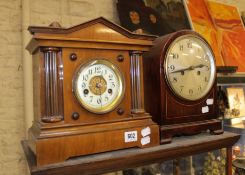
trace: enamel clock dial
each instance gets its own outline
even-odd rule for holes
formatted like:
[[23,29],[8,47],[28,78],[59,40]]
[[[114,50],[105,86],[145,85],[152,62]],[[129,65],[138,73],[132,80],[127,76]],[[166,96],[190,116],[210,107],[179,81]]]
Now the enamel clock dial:
[[97,59],[90,62],[81,66],[78,70],[73,81],[73,90],[76,97],[80,104],[87,110],[94,113],[101,114],[109,112],[113,110],[121,101],[124,95],[125,86],[124,85],[124,78],[118,68],[110,62],[106,60],[101,59]]
[[201,38],[194,35],[189,34],[179,37],[173,41],[168,50],[166,54],[165,68],[167,79],[169,85],[174,94],[183,99],[193,101],[198,100],[204,97],[209,92],[213,85],[215,78],[215,63],[213,54],[211,49],[205,41]]

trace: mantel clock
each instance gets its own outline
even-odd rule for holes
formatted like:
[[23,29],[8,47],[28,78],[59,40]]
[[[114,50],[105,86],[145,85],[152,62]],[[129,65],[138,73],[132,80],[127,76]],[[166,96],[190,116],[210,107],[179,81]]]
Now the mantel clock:
[[29,31],[33,36],[27,48],[33,57],[34,91],[34,121],[32,126],[29,130],[29,146],[35,154],[37,158],[37,166],[41,166],[64,161],[69,158],[84,155],[133,147],[149,147],[159,144],[159,128],[157,124],[153,122],[150,115],[145,111],[144,106],[142,64],[142,53],[149,50],[155,37],[134,34],[103,18],[96,19],[67,29],[62,28],[48,27],[29,27]]
[[194,134],[202,131],[203,130],[209,130],[215,134],[223,133],[220,121],[216,119],[216,68],[214,55],[211,48],[202,36],[193,31],[187,30],[183,30],[157,38],[154,42],[154,46],[150,50],[150,51],[144,54],[144,60],[145,102],[146,109],[152,114],[154,118],[161,126],[160,132],[161,136],[161,143],[165,143],[170,142],[173,135],[190,134]]

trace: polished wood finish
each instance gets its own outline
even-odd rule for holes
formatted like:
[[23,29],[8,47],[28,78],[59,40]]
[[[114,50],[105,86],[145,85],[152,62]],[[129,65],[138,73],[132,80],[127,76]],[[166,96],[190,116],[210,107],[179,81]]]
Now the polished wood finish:
[[131,82],[132,88],[131,92],[132,100],[131,99],[132,105],[132,113],[145,113],[144,104],[143,84],[143,80],[142,61],[142,52],[136,51],[131,51],[130,53],[131,69],[130,67],[131,77]]
[[45,97],[44,102],[45,112],[42,116],[41,120],[48,123],[51,122],[58,122],[62,120],[63,120],[63,69],[63,65],[60,54],[60,50],[61,49],[57,48],[47,47],[49,48],[44,48],[41,50],[43,53],[44,58],[40,59],[44,60],[44,73],[45,71],[44,78],[42,84],[45,84]]
[[233,167],[232,169],[232,146],[228,146],[230,147],[227,147],[226,152],[226,174],[228,175],[232,175],[233,174],[232,171]]
[[[34,84],[34,102],[35,114],[33,124],[29,131],[29,135],[28,142],[29,146],[36,156],[37,166],[42,166],[53,163],[62,162],[69,158],[77,156],[133,147],[147,147],[154,146],[159,144],[159,128],[157,124],[153,122],[150,115],[144,109],[140,112],[136,112],[130,100],[134,99],[131,87],[135,87],[131,83],[132,76],[130,70],[132,59],[140,59],[137,61],[143,61],[141,56],[132,58],[131,53],[141,53],[149,50],[152,45],[152,40],[156,37],[150,36],[133,34],[126,30],[103,18],[99,18],[83,24],[66,29],[61,28],[43,27],[29,27],[29,31],[33,36],[27,48],[33,56]],[[96,114],[88,111],[80,105],[73,92],[73,84],[74,76],[81,65],[94,59],[106,59],[115,65],[121,72],[124,76],[125,82],[125,94],[121,102],[116,108],[109,112],[104,114]],[[136,130],[137,134],[137,140],[132,142],[126,142],[124,133]],[[150,139],[149,143],[144,143],[140,141],[147,136],[141,134],[141,131],[146,128],[150,130],[149,135]],[[139,86],[143,86],[143,79],[139,77]],[[139,100],[144,103],[142,95]],[[143,95],[143,87],[139,92]],[[141,70],[143,65],[139,65]]]
[[[186,30],[174,33],[157,38],[154,42],[153,46],[149,52],[145,52],[143,56],[144,72],[144,76],[145,106],[147,112],[148,110],[153,117],[155,121],[161,125],[161,142],[164,143],[170,142],[173,135],[180,134],[195,134],[200,132],[200,131],[209,129],[213,133],[219,134],[223,132],[222,129],[221,122],[217,120],[211,120],[217,117],[217,111],[216,103],[217,99],[216,94],[216,81],[210,91],[206,96],[199,100],[195,101],[189,101],[183,100],[179,98],[173,93],[168,85],[166,78],[165,71],[165,56],[167,52],[170,45],[175,38],[185,34],[192,34],[195,32]],[[202,107],[207,106],[206,99],[213,99],[214,102],[213,105],[209,105],[209,113],[202,113]],[[205,120],[209,120],[208,122]]]
[[[41,167],[37,167],[35,159],[35,155],[30,150],[28,146],[27,141],[22,141],[22,145],[27,159],[31,175],[70,175],[85,174],[89,175],[94,174],[98,174],[116,171],[146,165],[153,163],[161,163],[161,162],[178,158],[183,157],[214,150],[222,148],[228,148],[238,141],[240,136],[237,134],[226,132],[224,134],[215,136],[207,134],[200,134],[193,136],[188,136],[173,138],[172,143],[166,145],[162,145],[143,149],[133,148],[92,155],[87,156],[83,156],[71,159],[61,163],[49,165]],[[230,161],[231,157],[231,154],[227,154],[227,175],[232,175],[229,173],[232,169],[232,165]]]
[[200,131],[210,130],[211,134],[215,135],[223,133],[223,130],[221,129],[218,130],[217,128],[220,128],[220,120],[216,119],[210,119],[212,120],[207,120],[191,122],[182,123],[181,126],[178,124],[165,125],[161,125],[160,129],[161,137],[160,143],[162,144],[169,143],[171,142],[172,136],[183,134],[188,135],[196,134],[200,133]]

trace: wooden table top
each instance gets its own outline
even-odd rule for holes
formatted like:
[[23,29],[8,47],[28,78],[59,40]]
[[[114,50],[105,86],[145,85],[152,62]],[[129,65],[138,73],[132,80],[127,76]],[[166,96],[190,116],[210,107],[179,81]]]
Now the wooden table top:
[[22,146],[25,153],[31,175],[68,175],[91,174],[98,174],[116,171],[150,164],[155,163],[159,163],[164,161],[192,155],[213,150],[227,147],[231,147],[233,144],[237,142],[240,136],[241,135],[233,133],[225,132],[220,135],[211,135],[207,133],[202,133],[197,135],[191,136],[187,136],[177,137],[173,138],[172,143],[143,149],[137,148],[133,148],[115,151],[84,156],[73,158],[61,163],[53,164],[41,167],[37,167],[35,162],[35,155],[32,153],[27,145],[27,141],[25,140],[22,141]]

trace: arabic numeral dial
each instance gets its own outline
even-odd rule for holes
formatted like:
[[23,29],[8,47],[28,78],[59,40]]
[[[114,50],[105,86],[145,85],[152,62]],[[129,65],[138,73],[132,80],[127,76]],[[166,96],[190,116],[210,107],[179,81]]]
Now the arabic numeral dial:
[[198,100],[206,96],[210,89],[211,89],[214,82],[215,74],[215,66],[214,57],[212,51],[208,45],[204,40],[198,37],[190,35],[184,35],[174,40],[170,46],[167,52],[167,56],[165,60],[166,68],[167,80],[171,90],[175,93],[174,94],[183,99],[193,101]]
[[123,76],[118,68],[110,62],[106,60],[100,59],[102,60],[97,60],[86,63],[88,64],[81,65],[75,77],[73,85],[73,90],[77,99],[83,108],[91,112],[100,114],[109,112],[115,108],[119,104],[123,97],[124,93],[124,80]]

